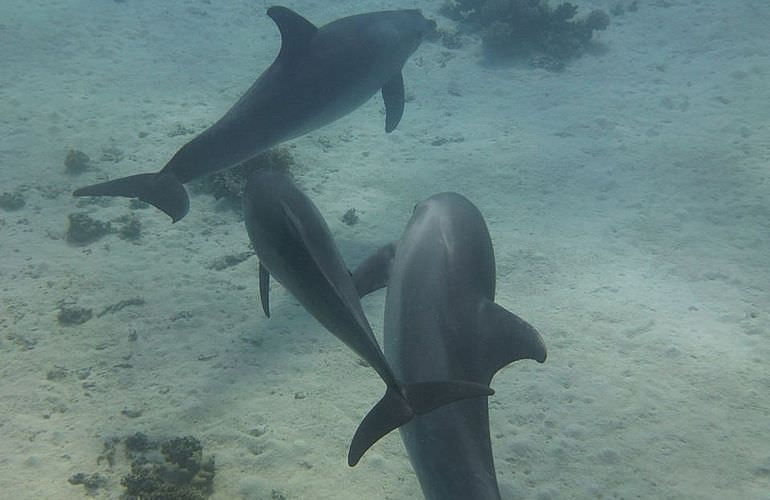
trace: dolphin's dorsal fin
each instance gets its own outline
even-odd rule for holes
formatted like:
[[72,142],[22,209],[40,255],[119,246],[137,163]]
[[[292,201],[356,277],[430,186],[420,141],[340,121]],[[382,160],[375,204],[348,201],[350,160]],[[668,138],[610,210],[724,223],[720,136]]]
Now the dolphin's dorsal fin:
[[352,275],[355,285],[360,297],[363,297],[370,293],[386,286],[388,282],[391,266],[395,253],[395,243],[389,243],[379,249],[373,254],[367,258],[353,271]]
[[295,12],[285,7],[278,6],[274,6],[267,9],[267,14],[277,25],[281,34],[282,43],[278,58],[291,58],[299,52],[305,50],[313,36],[315,35],[318,29],[314,24]]
[[546,360],[546,348],[538,331],[528,323],[506,309],[491,301],[484,299],[480,305],[478,318],[480,335],[480,341],[484,343],[484,347],[481,351],[485,357],[489,380],[500,369],[508,364],[521,359],[532,359],[541,363]]
[[270,281],[270,275],[268,271],[261,262],[258,264],[259,272],[259,288],[260,298],[263,310],[266,317],[270,317],[269,299]]
[[382,94],[386,110],[386,132],[389,133],[393,131],[401,120],[404,109],[405,95],[402,72],[399,72],[388,81],[382,88]]

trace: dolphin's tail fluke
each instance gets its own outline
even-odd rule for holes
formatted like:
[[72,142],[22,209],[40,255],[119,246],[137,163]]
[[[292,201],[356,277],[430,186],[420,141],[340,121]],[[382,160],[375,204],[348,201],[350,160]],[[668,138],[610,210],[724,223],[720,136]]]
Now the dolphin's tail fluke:
[[393,430],[408,422],[414,417],[415,413],[397,389],[389,387],[385,395],[369,412],[364,418],[356,431],[349,448],[348,459],[349,466],[355,466],[366,451],[378,440]]
[[360,424],[354,436],[349,449],[348,462],[349,466],[355,466],[366,451],[377,441],[388,433],[413,419],[415,415],[423,414],[455,401],[476,397],[493,395],[494,391],[485,385],[471,382],[459,381],[442,381],[438,382],[421,382],[403,385],[401,388],[389,387],[383,398],[373,407]]
[[172,175],[161,173],[135,175],[84,187],[74,191],[73,196],[116,196],[136,198],[151,204],[161,210],[172,218],[173,222],[177,222],[186,215],[189,209],[189,198],[183,184]]

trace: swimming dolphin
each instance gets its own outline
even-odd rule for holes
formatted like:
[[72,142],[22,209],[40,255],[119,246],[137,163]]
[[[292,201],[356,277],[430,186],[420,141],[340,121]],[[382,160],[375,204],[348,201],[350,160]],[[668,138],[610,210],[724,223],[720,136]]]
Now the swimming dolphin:
[[[493,248],[484,219],[478,209],[462,195],[442,192],[418,204],[401,239],[395,244],[388,245],[361,264],[353,274],[361,296],[387,284],[384,324],[384,344],[386,357],[398,379],[410,383],[438,379],[464,380],[489,385],[495,372],[509,363],[521,359],[533,359],[542,363],[546,358],[546,349],[538,332],[526,322],[494,302],[496,280]],[[487,398],[478,397],[457,402],[416,418],[399,429],[426,500],[491,500],[500,498],[495,472],[490,438]]]
[[260,168],[249,178],[243,195],[244,218],[249,237],[259,260],[259,290],[264,313],[269,317],[269,280],[270,274],[293,294],[311,315],[368,363],[380,376],[387,386],[386,394],[365,417],[355,434],[349,449],[348,464],[354,466],[367,449],[381,437],[410,420],[417,414],[422,414],[453,401],[492,393],[488,385],[463,381],[455,382],[444,379],[425,379],[413,384],[402,384],[395,377],[380,348],[362,309],[357,289],[324,219],[314,204],[283,172]]
[[356,109],[381,89],[386,109],[386,132],[394,131],[402,116],[404,108],[403,66],[408,58],[418,47],[425,35],[435,30],[435,22],[426,20],[419,10],[403,10],[368,13],[342,18],[318,28],[303,17],[287,8],[275,6],[266,11],[278,26],[283,41],[277,58],[223,117],[181,148],[159,173],[135,175],[77,189],[74,196],[113,196],[136,197],[155,206],[170,216],[175,223],[185,216],[189,208],[189,199],[183,184],[201,176],[234,166],[279,143],[295,138],[332,122]]

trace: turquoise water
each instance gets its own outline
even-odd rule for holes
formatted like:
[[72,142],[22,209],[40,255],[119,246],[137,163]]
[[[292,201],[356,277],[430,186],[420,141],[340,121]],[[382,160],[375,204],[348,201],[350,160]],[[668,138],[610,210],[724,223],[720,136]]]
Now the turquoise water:
[[[502,498],[767,498],[770,490],[768,419],[770,279],[770,144],[768,96],[770,7],[763,1],[640,1],[637,9],[615,14],[587,52],[556,73],[524,62],[489,64],[477,33],[461,34],[459,48],[425,41],[403,68],[407,100],[403,119],[394,133],[384,134],[384,108],[379,94],[347,117],[288,143],[298,184],[316,202],[351,268],[380,245],[399,238],[416,203],[440,191],[458,191],[477,204],[488,224],[497,260],[497,302],[537,326],[550,350],[546,364],[518,361],[497,373],[489,402],[492,443]],[[228,203],[192,189],[190,214],[174,225],[161,212],[119,199],[73,199],[71,191],[93,182],[161,169],[176,150],[222,115],[274,59],[281,39],[262,2],[6,1],[0,7],[0,194],[8,192],[0,212],[0,491],[10,498],[83,498],[89,490],[70,481],[76,474],[99,475],[91,495],[119,499],[130,467],[125,440],[139,431],[155,441],[193,435],[217,462],[211,498],[388,499],[421,498],[420,486],[397,432],[377,443],[354,469],[346,465],[347,448],[356,426],[384,391],[375,373],[311,317],[279,284],[272,285],[272,318],[263,317],[257,294],[256,259],[251,255],[242,219]],[[319,24],[359,12],[416,6],[447,31],[459,26],[439,12],[443,2],[296,2],[287,5]],[[112,226],[105,236],[87,244],[68,242],[68,215],[81,213]],[[384,292],[362,301],[376,335],[383,332]],[[69,151],[82,151],[91,159],[80,174],[66,171]],[[624,2],[576,1],[582,13]],[[359,220],[350,226],[341,219],[352,208]]]

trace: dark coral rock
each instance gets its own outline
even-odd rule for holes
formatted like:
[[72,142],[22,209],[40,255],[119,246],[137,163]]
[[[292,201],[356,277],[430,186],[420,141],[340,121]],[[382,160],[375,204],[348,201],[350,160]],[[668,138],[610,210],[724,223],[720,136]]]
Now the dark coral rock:
[[440,9],[440,13],[456,21],[473,22],[478,18],[481,5],[485,2],[481,0],[446,0]]
[[213,482],[216,468],[215,465],[215,461],[213,457],[206,457],[201,463],[199,469],[190,481],[191,485],[195,487],[200,491],[209,494],[213,491]]
[[544,26],[548,23],[552,16],[552,12],[546,2],[527,0],[488,0],[480,2],[479,19],[482,25],[487,26],[493,22],[500,21],[511,25],[518,35],[523,40],[534,38],[538,32],[542,31]]
[[161,500],[204,500],[210,496],[210,490],[203,489],[189,482],[177,481],[172,471],[161,465],[149,463],[140,464],[135,462],[131,468],[131,472],[121,480],[121,484],[126,488],[125,498],[129,500],[142,500],[146,499]]
[[146,462],[138,461],[131,464],[131,473],[122,478],[121,483],[126,489],[125,498],[138,500],[147,499],[180,500],[197,500],[206,498],[199,494],[187,484],[178,484],[168,480],[167,471],[164,466]]
[[58,381],[66,378],[69,372],[66,367],[58,366],[60,365],[56,365],[47,372],[46,379],[50,381]]
[[175,464],[181,468],[186,469],[194,473],[200,468],[203,447],[199,441],[190,435],[185,437],[175,438],[164,442],[161,447],[161,452],[168,462]]
[[66,239],[69,243],[78,244],[89,244],[112,232],[111,223],[106,223],[92,218],[86,214],[82,213],[69,214],[69,223],[66,235]]
[[355,209],[356,208],[351,208],[344,213],[341,219],[343,223],[350,226],[354,225],[359,222],[359,218]]
[[602,31],[608,28],[610,23],[610,17],[606,12],[602,10],[596,9],[589,14],[584,21],[585,24],[589,29],[597,31]]
[[138,217],[131,215],[124,215],[112,221],[119,225],[117,232],[118,235],[121,239],[131,241],[138,241],[141,236],[141,223]]
[[513,53],[515,45],[510,44],[515,35],[514,28],[508,23],[500,21],[494,21],[487,27],[483,37],[485,49],[494,53]]
[[486,54],[492,59],[499,58],[526,57],[541,55],[565,61],[579,57],[585,50],[592,38],[594,31],[606,29],[609,24],[609,16],[605,11],[595,10],[583,19],[576,19],[578,7],[566,1],[552,8],[546,0],[452,0],[445,5],[443,12],[450,17],[459,20],[469,30],[480,30]]
[[243,191],[249,177],[254,170],[265,168],[285,171],[290,173],[296,163],[289,149],[285,147],[279,147],[267,151],[237,166],[211,175],[193,184],[196,192],[214,195],[216,200],[225,199],[235,210],[240,210]]
[[125,439],[125,444],[127,452],[133,453],[138,452],[143,452],[153,448],[154,446],[145,434],[141,432],[137,432]]
[[69,174],[78,174],[90,168],[90,157],[82,151],[72,149],[69,150],[65,159],[65,171]]
[[140,409],[124,407],[121,411],[121,414],[129,418],[138,418],[142,416],[143,412],[144,411]]
[[76,326],[84,323],[91,319],[93,315],[92,309],[74,306],[71,306],[60,304],[60,309],[57,318],[58,323],[63,326]]
[[10,211],[18,210],[24,207],[26,203],[26,198],[22,193],[17,191],[18,192],[5,192],[0,195],[0,208],[5,210]]
[[97,465],[99,465],[103,462],[106,462],[111,469],[115,464],[115,460],[116,448],[120,441],[120,439],[116,437],[111,437],[104,440],[102,453],[97,457]]
[[574,4],[568,3],[562,3],[552,10],[551,15],[551,22],[555,22],[558,23],[568,21],[574,17],[577,13],[578,8]]
[[143,434],[137,433],[126,440],[127,451],[132,459],[131,472],[120,481],[126,489],[125,498],[132,500],[146,499],[171,500],[203,500],[209,497],[213,491],[213,481],[215,474],[214,458],[203,458],[202,453],[203,448],[198,440],[190,436],[168,440],[160,444],[164,462],[149,459],[152,455],[143,452],[156,446]]
[[83,485],[88,490],[90,494],[94,494],[98,489],[106,485],[107,481],[105,477],[97,473],[91,474],[86,474],[81,472],[73,475],[68,480],[69,483],[75,485]]
[[462,47],[463,43],[461,36],[458,32],[454,31],[449,31],[445,29],[437,29],[437,33],[440,41],[442,45],[448,49],[458,49]]

